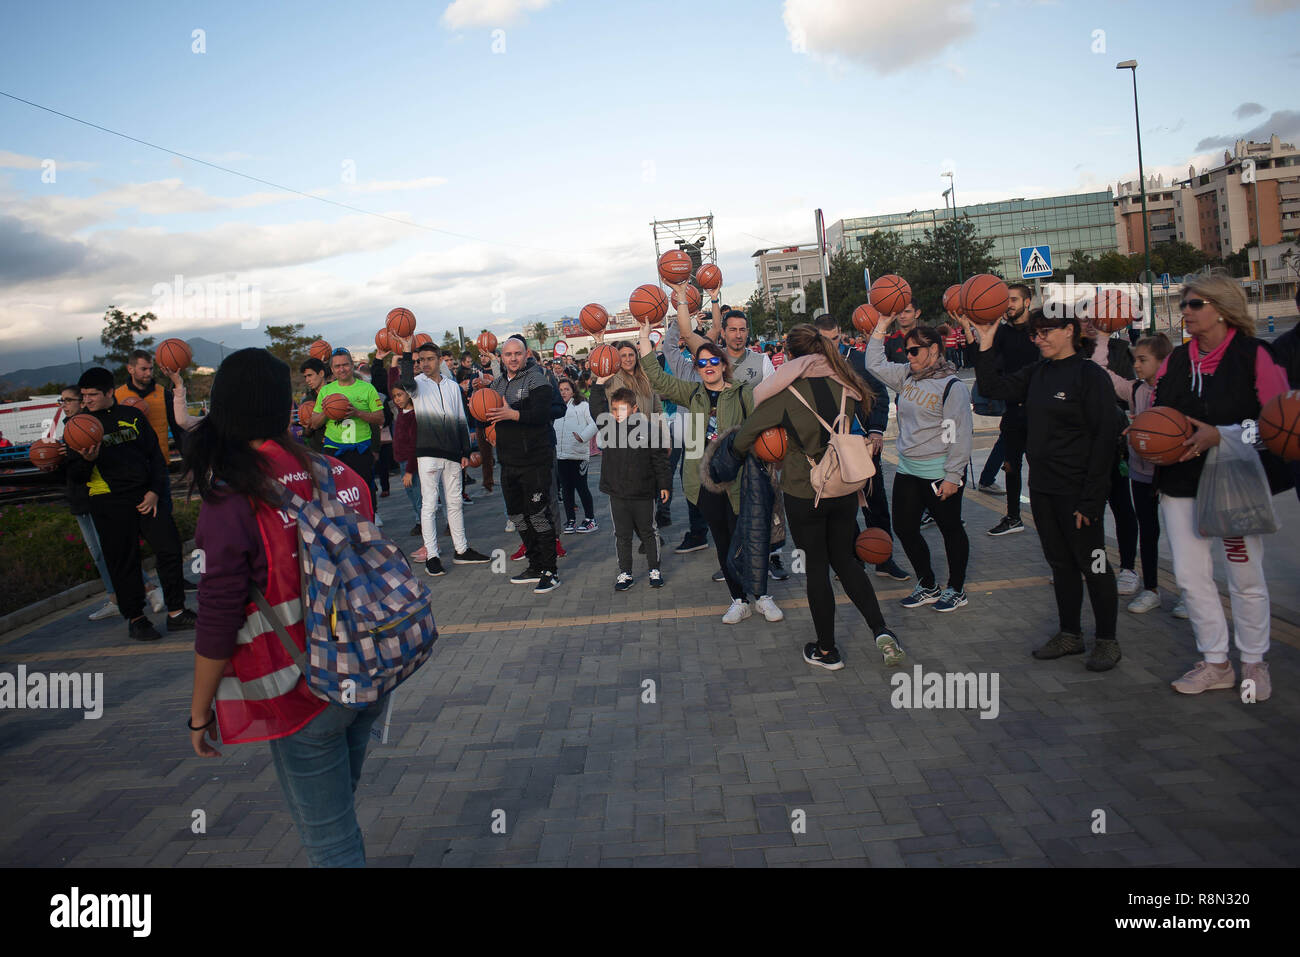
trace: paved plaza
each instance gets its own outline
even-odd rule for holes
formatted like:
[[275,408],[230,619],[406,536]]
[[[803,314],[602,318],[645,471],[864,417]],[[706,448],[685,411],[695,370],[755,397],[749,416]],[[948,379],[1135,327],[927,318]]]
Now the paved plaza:
[[[446,577],[430,580],[441,637],[431,661],[397,692],[389,743],[372,747],[356,799],[372,866],[775,866],[784,865],[1275,866],[1300,864],[1300,636],[1296,573],[1300,508],[1293,492],[1275,499],[1287,528],[1267,543],[1274,601],[1271,701],[1245,705],[1234,691],[1182,698],[1167,685],[1196,660],[1190,625],[1171,616],[1172,591],[1163,610],[1136,617],[1120,608],[1121,665],[1107,675],[1087,672],[1080,657],[1038,663],[1028,652],[1057,629],[1049,576],[1034,531],[993,539],[984,534],[1003,512],[1000,500],[968,492],[964,511],[972,541],[967,606],[950,615],[897,606],[912,585],[871,577],[910,660],[901,671],[996,673],[998,710],[894,708],[890,678],[861,620],[839,594],[838,635],[847,666],[835,674],[812,668],[799,655],[812,630],[801,575],[771,586],[787,620],[724,626],[725,586],[711,582],[715,553],[672,554],[685,529],[685,503],[678,490],[663,565],[668,587],[650,590],[638,555],[634,588],[616,595],[612,533],[594,459],[591,480],[601,527],[595,534],[565,536],[560,589],[540,596],[490,567],[449,565]],[[223,758],[204,761],[192,754],[187,731],[193,644],[185,637],[143,645],[128,640],[121,621],[87,622],[88,602],[0,639],[0,670],[103,672],[105,705],[98,721],[69,710],[0,712],[0,864],[87,867],[305,866],[265,745],[223,746]],[[473,547],[514,551],[499,498],[481,495],[465,511]],[[388,534],[413,551],[411,508],[397,484],[380,506]],[[941,539],[926,532],[943,577]],[[196,810],[206,818],[206,834],[191,831]],[[976,448],[986,449],[995,435],[981,431]],[[1166,556],[1161,586],[1173,586]]]

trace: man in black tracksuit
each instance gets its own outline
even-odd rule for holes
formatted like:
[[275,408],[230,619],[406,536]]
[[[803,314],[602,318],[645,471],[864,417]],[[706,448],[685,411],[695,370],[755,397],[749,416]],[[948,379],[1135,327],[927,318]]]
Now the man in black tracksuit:
[[[1008,401],[1001,420],[999,441],[1004,462],[1007,515],[987,533],[994,536],[1021,532],[1025,529],[1020,516],[1022,477],[1022,464],[1028,438],[1025,403]],[[1026,286],[1018,284],[1009,287],[1008,306],[1005,322],[997,326],[992,349],[998,356],[1000,368],[1007,374],[1013,374],[1040,361],[1040,352],[1028,336],[1028,321],[1031,294]],[[980,388],[981,395],[988,395]]]
[[90,451],[69,456],[68,485],[80,496],[84,487],[120,610],[129,623],[129,636],[138,640],[154,640],[162,637],[144,614],[145,593],[143,588],[139,540],[143,536],[155,553],[159,577],[168,609],[168,633],[195,628],[196,615],[185,606],[180,537],[169,508],[165,511],[159,503],[170,496],[169,477],[156,434],[147,417],[133,407],[115,403],[113,392],[113,375],[106,369],[96,367],[86,370],[78,383],[83,399],[83,411],[97,418],[104,431],[102,442]]
[[632,586],[632,536],[634,530],[645,550],[651,587],[660,588],[664,583],[660,569],[659,544],[654,518],[655,504],[667,501],[672,479],[669,467],[671,439],[666,427],[660,428],[647,416],[637,412],[635,395],[630,389],[620,388],[607,397],[605,387],[598,385],[591,393],[591,414],[602,427],[597,440],[602,450],[600,490],[609,496],[620,571],[615,584],[616,591],[624,591]]
[[529,357],[522,336],[511,336],[501,347],[503,374],[493,381],[491,388],[504,398],[505,405],[489,411],[486,419],[496,425],[496,449],[501,465],[501,482],[508,515],[521,535],[529,564],[524,572],[510,579],[517,584],[536,583],[535,593],[545,593],[560,584],[556,571],[557,532],[549,512],[556,453],[552,423],[552,389],[549,378],[540,365]]

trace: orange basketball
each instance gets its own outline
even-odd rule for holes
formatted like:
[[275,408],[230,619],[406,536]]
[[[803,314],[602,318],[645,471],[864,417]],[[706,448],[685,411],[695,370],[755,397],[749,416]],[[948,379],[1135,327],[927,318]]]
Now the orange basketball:
[[416,327],[416,320],[414,314],[406,308],[398,307],[388,313],[385,323],[387,330],[402,338],[410,337],[414,332]]
[[493,379],[490,375],[480,375],[474,382],[471,388],[472,391],[483,388],[487,388],[491,386]]
[[129,395],[125,398],[119,400],[119,404],[132,407],[147,415],[148,413],[148,405],[146,401],[135,395]]
[[948,313],[961,313],[961,284],[955,284],[948,287],[943,296],[942,301],[943,309]]
[[1264,405],[1258,420],[1260,438],[1274,454],[1287,461],[1300,461],[1300,394],[1300,390],[1292,390],[1274,397]]
[[468,457],[470,467],[476,468],[481,466],[482,462],[482,458],[480,452],[474,450]]
[[349,417],[351,404],[347,396],[340,393],[331,393],[322,400],[322,411],[331,419],[336,421]]
[[424,345],[433,343],[433,337],[426,333],[417,333],[412,343],[412,350],[417,349]]
[[617,350],[611,345],[602,343],[592,350],[589,356],[589,363],[591,371],[596,377],[602,378],[612,375],[619,367],[619,359]]
[[857,536],[855,543],[855,553],[862,562],[874,565],[879,565],[889,560],[892,555],[893,545],[891,537],[883,528],[868,528]]
[[668,299],[660,287],[653,284],[645,284],[636,288],[631,295],[629,301],[629,308],[635,319],[639,322],[655,323],[662,319],[666,316],[669,305]]
[[328,364],[331,358],[332,348],[328,342],[322,339],[318,339],[312,343],[308,350],[310,356],[324,363]]
[[1129,444],[1136,453],[1148,461],[1158,465],[1168,465],[1176,463],[1187,450],[1183,443],[1192,436],[1194,430],[1184,414],[1170,407],[1153,407],[1135,417],[1128,434]]
[[983,323],[994,322],[1006,315],[1009,301],[1009,291],[1006,283],[997,276],[990,274],[978,274],[966,280],[961,286],[960,301],[961,311],[972,321]]
[[883,315],[894,315],[909,305],[913,299],[910,285],[901,277],[891,273],[880,277],[872,283],[869,292],[869,302]]
[[180,339],[170,338],[163,341],[157,348],[155,354],[155,359],[161,369],[179,372],[190,365],[192,358],[192,352],[187,343]]
[[477,346],[480,352],[492,353],[496,350],[498,342],[496,336],[489,332],[482,332],[476,341]]
[[705,264],[700,267],[696,274],[696,280],[702,288],[711,292],[719,288],[722,284],[722,274],[719,267],[714,264]]
[[486,426],[484,431],[485,437],[490,444],[495,447],[497,443],[496,430],[496,423],[491,423]]
[[774,426],[763,431],[756,439],[753,447],[756,455],[765,462],[779,462],[785,458],[788,448],[788,438],[785,429],[780,426]]
[[[687,309],[689,313],[693,314],[699,311],[702,306],[702,292],[693,284],[687,285]],[[678,297],[675,289],[670,296],[670,303],[675,310],[678,305]]]
[[502,407],[505,403],[503,398],[500,394],[489,388],[481,388],[472,394],[469,403],[470,414],[478,421],[487,421],[487,415],[490,410]]
[[383,352],[391,352],[398,348],[398,344],[392,341],[392,336],[387,328],[381,328],[375,335],[375,342],[377,349]]
[[64,448],[60,442],[42,438],[32,443],[29,449],[29,458],[32,464],[40,468],[45,468],[57,464],[65,455]]
[[1135,317],[1134,305],[1129,297],[1123,292],[1117,289],[1109,289],[1100,286],[1093,301],[1091,321],[1097,329],[1108,333],[1112,333],[1127,327]]
[[606,309],[601,305],[594,303],[589,303],[581,309],[579,319],[580,323],[585,330],[591,333],[601,332],[606,329],[610,318]]
[[103,428],[98,419],[91,415],[82,413],[69,417],[66,421],[64,429],[64,442],[71,449],[78,452],[86,452],[102,441],[103,437]]
[[672,249],[662,254],[658,261],[658,271],[661,278],[666,282],[672,284],[680,283],[690,278],[694,270],[693,264],[689,255],[681,249]]
[[869,334],[873,332],[881,317],[880,312],[870,304],[863,304],[856,308],[852,314],[851,320],[854,327],[859,330]]
[[310,401],[305,401],[299,407],[297,412],[298,416],[299,424],[305,427],[309,427],[311,419],[314,413],[314,402]]

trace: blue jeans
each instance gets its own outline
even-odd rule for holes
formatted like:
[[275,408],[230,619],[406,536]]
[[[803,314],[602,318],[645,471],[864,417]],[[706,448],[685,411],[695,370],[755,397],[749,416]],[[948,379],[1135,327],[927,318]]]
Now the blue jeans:
[[89,514],[74,516],[82,533],[83,538],[103,582],[109,597],[114,598],[114,588],[106,564],[97,531]]
[[[708,524],[698,507],[687,499],[689,530],[692,536],[702,540],[706,538],[709,530]],[[674,446],[670,456],[670,476],[675,474],[680,477],[684,474],[685,448]],[[669,500],[660,507],[670,514],[670,508],[673,497],[673,491],[670,486]]]
[[312,867],[363,867],[365,863],[364,841],[355,813],[354,794],[365,758],[370,728],[381,715],[386,703],[386,696],[364,710],[354,710],[333,703],[297,733],[269,741],[276,774]]
[[[417,523],[421,520],[422,506],[422,491],[418,472],[412,478],[411,486],[405,488],[406,494],[414,509]],[[407,461],[398,462],[399,474],[405,477]]]
[[991,449],[980,476],[979,485],[986,486],[993,484],[1004,460],[1002,435],[1000,434],[994,445]]

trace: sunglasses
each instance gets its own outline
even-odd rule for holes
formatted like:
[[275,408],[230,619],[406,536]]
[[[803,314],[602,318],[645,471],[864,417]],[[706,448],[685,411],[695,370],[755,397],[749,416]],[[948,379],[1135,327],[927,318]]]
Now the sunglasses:
[[705,358],[700,358],[696,360],[696,366],[699,368],[718,366],[722,361],[717,355]]
[[1179,306],[1180,311],[1186,311],[1190,310],[1194,311],[1202,309],[1209,304],[1205,299],[1193,298],[1180,301]]
[[915,346],[907,347],[905,351],[908,356],[913,357],[919,356],[923,352],[927,350],[932,344],[928,344],[923,346]]
[[1036,340],[1040,338],[1046,339],[1048,332],[1059,330],[1067,327],[1068,324],[1063,324],[1059,325],[1052,325],[1042,326],[1030,334],[1031,340]]
[[350,353],[347,349],[343,348],[336,348],[331,354],[332,357],[341,355],[346,356],[350,359],[351,357]]

